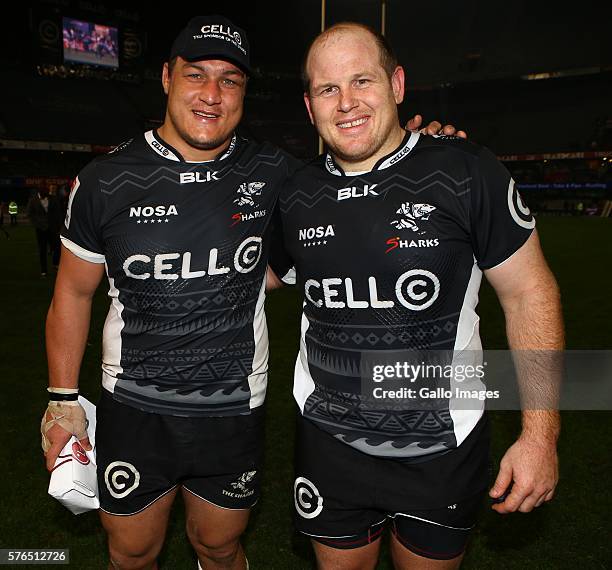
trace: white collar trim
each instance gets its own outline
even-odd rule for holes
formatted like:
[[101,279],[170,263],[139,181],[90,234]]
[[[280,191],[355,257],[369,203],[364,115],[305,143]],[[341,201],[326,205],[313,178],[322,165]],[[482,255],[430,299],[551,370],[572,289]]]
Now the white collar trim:
[[343,172],[336,164],[331,154],[327,153],[324,163],[328,172],[337,176],[353,176],[365,174],[374,170],[383,170],[395,164],[403,159],[409,154],[416,144],[420,137],[419,132],[411,132],[405,144],[400,147],[397,151],[385,159],[385,160],[370,171],[356,172]]
[[[159,155],[166,159],[178,162],[183,161],[177,155],[158,140],[155,136],[153,130],[145,132],[145,138],[149,146]],[[217,159],[213,159],[205,161],[186,161],[184,162],[197,164],[213,162],[215,160],[223,160],[230,156],[235,149],[237,142],[237,137],[234,133],[230,142],[228,149]]]

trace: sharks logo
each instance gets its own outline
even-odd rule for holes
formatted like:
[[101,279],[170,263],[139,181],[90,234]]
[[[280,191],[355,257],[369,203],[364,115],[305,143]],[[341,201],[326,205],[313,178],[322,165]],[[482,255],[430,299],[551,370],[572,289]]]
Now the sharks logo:
[[233,489],[240,492],[245,493],[249,492],[248,485],[253,479],[256,473],[255,469],[254,471],[249,471],[245,472],[234,482],[230,484]]
[[414,232],[418,232],[419,228],[416,221],[425,220],[429,220],[429,217],[436,207],[423,203],[404,202],[396,212],[402,216],[390,222],[397,230],[405,229],[409,229]]
[[239,206],[246,206],[257,207],[254,198],[261,195],[262,188],[265,186],[266,182],[245,182],[240,185],[237,191],[239,196],[233,201]]

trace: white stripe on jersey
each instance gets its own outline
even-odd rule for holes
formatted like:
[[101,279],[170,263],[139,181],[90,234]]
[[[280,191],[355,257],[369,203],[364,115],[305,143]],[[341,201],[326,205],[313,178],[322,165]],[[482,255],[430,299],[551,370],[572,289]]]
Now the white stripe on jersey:
[[[181,162],[180,158],[155,137],[153,130],[149,130],[144,135],[146,140],[151,149],[164,158],[177,162]],[[232,154],[236,146],[237,140],[237,136],[234,134],[227,149],[223,155],[218,158],[218,160],[224,160]],[[188,163],[200,164],[213,162],[217,159],[209,159],[211,160],[199,161],[184,161]]]
[[395,164],[404,158],[409,154],[416,144],[419,139],[420,135],[418,132],[411,132],[410,136],[408,140],[404,146],[391,156],[381,163],[377,170],[385,169]]
[[[458,364],[476,366],[481,365],[483,361],[481,340],[479,334],[479,317],[475,310],[479,299],[478,295],[482,277],[482,272],[474,259],[471,274],[466,289],[457,327],[452,364],[453,368]],[[464,441],[483,415],[485,404],[484,400],[479,401],[480,409],[456,409],[460,401],[455,398],[449,398],[449,410],[453,423],[453,428],[458,447]],[[451,379],[450,388],[454,395],[456,388],[467,390],[485,390],[485,385],[475,376],[458,383],[454,378]]]
[[[109,309],[103,331],[102,374],[102,384],[105,389],[112,393],[117,381],[117,375],[123,372],[121,365],[121,353],[122,343],[121,332],[125,325],[122,315],[124,306],[119,299],[119,291],[115,286],[113,278],[109,277],[109,296],[112,300]],[[108,276],[108,267],[106,267],[107,273]]]
[[309,327],[309,323],[308,319],[304,313],[302,313],[301,323],[300,346],[295,366],[293,394],[303,416],[305,404],[309,396],[314,392],[315,384],[313,379],[309,370],[306,341],[305,339],[306,333]]
[[[417,132],[411,132],[405,144],[396,152],[374,169],[369,171],[349,172],[344,172],[344,176],[353,176],[366,174],[374,170],[380,170],[385,169],[395,164],[407,156],[415,146],[420,138],[420,134]],[[326,156],[324,163],[328,172],[337,176],[342,176],[343,174],[340,169],[336,166],[335,161],[329,152]]]
[[161,156],[165,158],[176,162],[180,162],[180,160],[172,151],[161,144],[155,137],[152,130],[145,132],[145,138],[147,142],[151,149]]
[[287,285],[296,285],[296,272],[295,267],[291,267],[287,272],[281,279],[281,281]]
[[69,197],[66,214],[64,222],[66,229],[69,229],[71,218],[71,212],[74,198],[78,189],[80,185],[80,181],[78,175],[73,186],[70,192]]
[[98,264],[105,263],[105,257],[103,254],[92,252],[83,248],[70,240],[64,236],[60,236],[61,241],[64,246],[75,255],[81,259],[89,262]]
[[254,352],[252,368],[252,372],[248,377],[248,381],[251,394],[249,404],[251,410],[263,404],[266,393],[268,374],[268,364],[269,348],[267,324],[264,307],[266,295],[265,290],[266,279],[265,273],[256,305],[253,323],[253,330],[255,347]]

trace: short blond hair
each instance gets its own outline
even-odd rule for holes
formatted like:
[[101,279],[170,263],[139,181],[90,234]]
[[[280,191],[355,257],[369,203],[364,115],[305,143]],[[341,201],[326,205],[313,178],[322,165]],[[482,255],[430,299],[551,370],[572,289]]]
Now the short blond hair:
[[333,34],[338,32],[358,29],[369,33],[373,38],[379,50],[379,62],[390,79],[398,65],[398,60],[393,50],[385,37],[370,26],[361,23],[348,21],[338,23],[325,30],[315,37],[307,48],[302,64],[301,71],[301,75],[304,91],[308,93],[310,86],[310,78],[308,74],[307,67],[310,54],[315,45],[326,39]]

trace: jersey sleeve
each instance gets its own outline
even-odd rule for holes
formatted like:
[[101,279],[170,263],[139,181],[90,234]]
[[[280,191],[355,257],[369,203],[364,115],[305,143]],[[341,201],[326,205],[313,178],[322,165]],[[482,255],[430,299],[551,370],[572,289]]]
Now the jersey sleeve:
[[515,253],[527,241],[535,226],[535,221],[529,210],[518,193],[513,179],[508,171],[489,150],[483,148],[479,152],[472,175],[472,183],[470,201],[470,230],[473,249],[479,267],[484,270],[492,268],[502,263]]
[[76,179],[70,194],[66,215],[61,233],[61,243],[76,256],[86,261],[94,263],[105,263],[105,258],[101,233],[101,222],[103,210],[103,201],[100,193],[95,164],[91,163],[81,171]]

